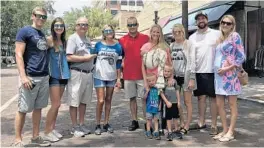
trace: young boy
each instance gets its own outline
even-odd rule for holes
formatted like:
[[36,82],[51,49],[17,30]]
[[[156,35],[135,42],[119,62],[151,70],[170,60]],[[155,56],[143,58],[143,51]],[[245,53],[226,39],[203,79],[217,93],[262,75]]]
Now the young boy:
[[[177,138],[182,139],[182,135],[179,131],[178,122],[179,116],[179,112],[178,108],[180,107],[180,98],[179,87],[175,82],[174,86],[169,87],[166,83],[164,91],[166,97],[168,101],[172,103],[172,104],[171,108],[166,107],[165,116],[165,117],[167,124],[167,128],[168,132],[167,139],[168,141],[172,141],[173,140],[172,127],[172,118],[174,122],[175,129],[174,131],[177,137]],[[170,78],[171,77],[173,68],[171,67],[173,66],[165,65],[164,72],[165,81],[167,84],[168,78]]]
[[[160,140],[161,139],[159,134],[158,127],[159,124],[158,121],[160,115],[159,114],[160,103],[159,96],[159,89],[155,87],[156,82],[157,80],[157,76],[154,74],[147,74],[147,76],[146,77],[149,88],[148,90],[145,90],[144,99],[146,99],[146,114],[147,124],[146,137],[150,139],[152,139],[152,135],[150,130],[152,125],[152,119],[154,119],[154,130],[153,135],[156,140]],[[167,107],[170,107],[171,105],[169,101],[168,100],[164,100],[165,104],[166,102]],[[161,93],[162,94],[164,95],[165,94]],[[164,98],[166,99],[167,98],[163,97]]]

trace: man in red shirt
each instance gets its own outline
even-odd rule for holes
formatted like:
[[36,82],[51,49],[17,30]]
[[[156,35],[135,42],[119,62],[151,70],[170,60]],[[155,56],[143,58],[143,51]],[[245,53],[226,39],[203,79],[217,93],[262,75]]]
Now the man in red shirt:
[[137,101],[136,99],[137,97],[142,99],[142,104],[143,114],[145,118],[146,107],[146,103],[144,99],[143,101],[143,88],[144,90],[142,71],[141,69],[142,61],[140,53],[140,50],[143,45],[148,42],[149,38],[147,35],[142,34],[138,32],[138,27],[139,25],[136,18],[134,17],[130,17],[127,21],[127,27],[129,31],[130,32],[119,40],[119,41],[122,46],[124,52],[123,67],[124,91],[125,89],[125,98],[130,99],[130,108],[132,119],[132,123],[129,127],[129,131],[133,131],[140,127],[139,126],[137,119]]

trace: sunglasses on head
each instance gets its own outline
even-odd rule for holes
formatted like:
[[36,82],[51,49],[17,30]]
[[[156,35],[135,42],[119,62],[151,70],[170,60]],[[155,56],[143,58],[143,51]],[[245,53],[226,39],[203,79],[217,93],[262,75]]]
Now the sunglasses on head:
[[63,24],[54,24],[54,29],[61,29],[65,27],[65,25]]
[[230,22],[221,21],[221,25],[225,25],[229,26],[233,24],[234,23]]
[[80,24],[75,24],[81,27],[86,27],[90,26],[86,23],[78,23]]
[[47,19],[47,15],[43,15],[34,13],[33,14],[36,18],[46,20]]
[[127,27],[135,27],[139,24],[135,23],[133,24],[127,24]]
[[113,30],[109,29],[107,30],[103,30],[103,33],[106,34],[110,34],[114,32]]

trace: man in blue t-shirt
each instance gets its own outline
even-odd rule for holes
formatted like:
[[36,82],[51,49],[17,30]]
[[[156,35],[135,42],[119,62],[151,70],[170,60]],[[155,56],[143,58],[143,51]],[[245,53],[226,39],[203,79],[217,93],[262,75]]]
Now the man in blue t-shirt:
[[45,9],[40,7],[37,7],[33,9],[31,17],[33,24],[30,26],[25,26],[19,30],[16,37],[15,48],[17,65],[20,77],[19,91],[18,106],[18,111],[15,118],[15,134],[16,134],[14,146],[17,147],[23,147],[22,134],[21,134],[25,120],[26,113],[33,112],[32,116],[33,128],[33,136],[31,139],[31,143],[37,146],[50,146],[50,142],[43,140],[41,136],[39,136],[39,129],[41,117],[41,109],[46,107],[48,105],[49,91],[49,82],[48,61],[47,50],[48,48],[46,39],[44,35],[41,30],[45,23],[47,18],[47,13]]

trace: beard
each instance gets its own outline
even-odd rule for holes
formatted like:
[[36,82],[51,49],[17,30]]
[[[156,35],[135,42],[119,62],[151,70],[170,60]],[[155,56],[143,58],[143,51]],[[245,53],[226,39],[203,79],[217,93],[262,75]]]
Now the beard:
[[207,24],[203,22],[202,22],[200,23],[199,23],[197,27],[200,29],[202,29],[206,28],[208,24]]

